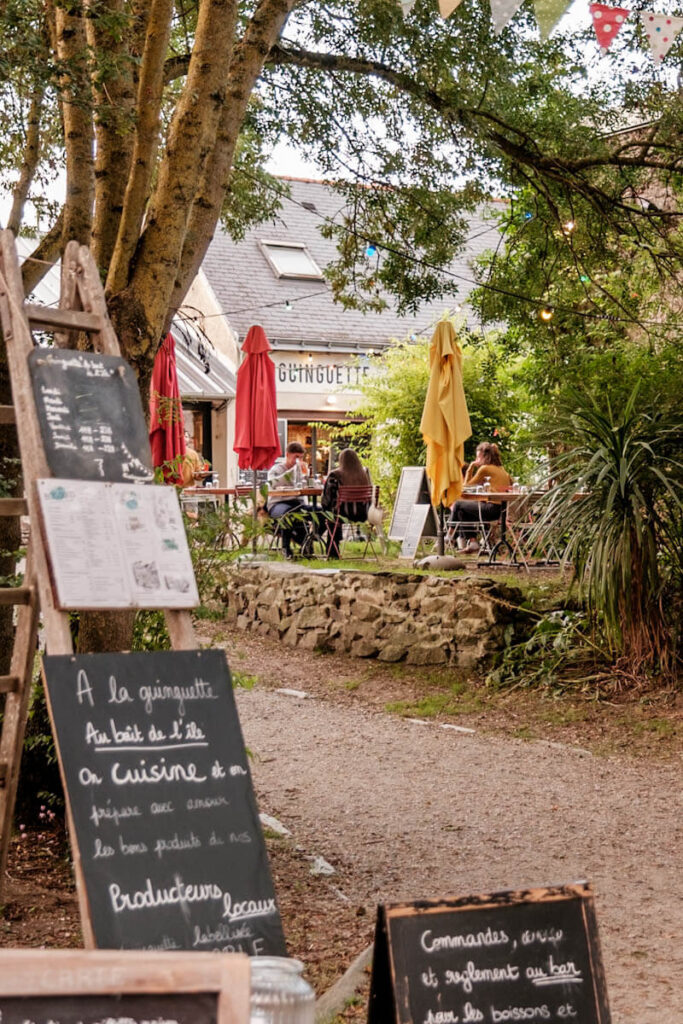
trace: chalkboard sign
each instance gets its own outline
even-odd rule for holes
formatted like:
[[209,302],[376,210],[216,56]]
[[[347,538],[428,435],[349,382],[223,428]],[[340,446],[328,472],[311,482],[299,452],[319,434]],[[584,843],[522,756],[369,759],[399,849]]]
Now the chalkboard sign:
[[406,533],[412,508],[416,504],[430,504],[430,498],[429,487],[424,467],[403,467],[401,473],[388,536],[390,540],[403,540]]
[[4,1024],[127,1024],[246,1024],[249,1018],[249,962],[247,956],[186,953],[149,954],[142,959],[138,953],[125,952],[42,950],[4,950],[0,959],[0,1021]]
[[435,536],[436,526],[433,509],[430,504],[417,504],[412,507],[403,539],[400,558],[413,558],[423,537],[428,536]]
[[226,659],[223,651],[177,651],[167,652],[45,657],[44,676],[62,771],[75,833],[76,858],[84,878],[80,888],[82,913],[98,947],[158,950],[218,950],[257,954],[287,955]]
[[610,1018],[591,890],[586,883],[447,900],[379,907],[374,953],[368,1024],[506,1024],[519,1021],[583,1024],[609,1024]]
[[29,366],[38,418],[48,465],[55,476],[76,479],[120,481],[144,481],[154,478],[148,434],[141,403],[138,382],[129,364],[121,357],[57,348],[38,348],[29,353]]

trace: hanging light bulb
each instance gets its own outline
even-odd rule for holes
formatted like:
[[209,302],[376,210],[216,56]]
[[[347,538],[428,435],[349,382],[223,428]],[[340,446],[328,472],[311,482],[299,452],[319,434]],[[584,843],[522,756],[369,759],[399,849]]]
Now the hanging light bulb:
[[524,215],[524,220],[527,221],[531,220],[533,217],[533,213],[530,211],[525,211],[523,217]]
[[590,280],[589,276],[585,274],[581,274],[580,277],[580,281],[583,283],[588,283],[591,281]]
[[290,312],[293,310],[293,306],[290,300],[288,298],[286,301],[285,299],[284,307],[285,311]]
[[554,317],[554,311],[552,307],[548,306],[540,308],[538,316],[541,320],[545,322],[549,322]]
[[366,256],[371,257],[375,256],[377,252],[377,247],[375,243],[369,242],[366,247],[365,252]]
[[570,219],[562,224],[564,234],[567,235],[571,234],[574,230],[576,226],[575,221]]
[[308,362],[309,364],[312,363],[313,358],[311,353],[309,353],[307,359],[308,357]]

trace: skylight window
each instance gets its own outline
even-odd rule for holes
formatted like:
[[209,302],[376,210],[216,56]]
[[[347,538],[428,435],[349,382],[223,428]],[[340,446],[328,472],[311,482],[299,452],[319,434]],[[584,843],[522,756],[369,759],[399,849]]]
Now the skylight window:
[[323,275],[322,271],[313,259],[304,244],[262,240],[259,245],[277,277],[284,278],[315,279],[322,279]]

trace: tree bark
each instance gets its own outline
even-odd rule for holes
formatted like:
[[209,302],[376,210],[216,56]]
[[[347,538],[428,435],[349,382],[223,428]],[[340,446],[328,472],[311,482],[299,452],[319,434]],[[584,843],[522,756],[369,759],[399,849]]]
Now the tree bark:
[[127,609],[120,611],[109,611],[81,613],[80,617],[77,644],[77,653],[118,652],[130,650],[136,611]]
[[59,92],[66,144],[66,195],[63,236],[64,241],[75,240],[89,246],[91,233],[94,192],[92,105],[88,70],[87,45],[82,0],[74,0],[68,5],[54,7],[54,21],[57,57],[65,70],[58,79]]
[[120,220],[133,147],[133,129],[136,95],[134,72],[135,51],[132,26],[123,31],[113,31],[109,28],[112,16],[122,16],[127,6],[126,0],[111,0],[106,4],[88,0],[90,15],[86,20],[86,35],[93,54],[106,54],[108,63],[116,70],[106,75],[93,63],[91,70],[93,89],[96,154],[94,170],[94,211],[91,250],[97,266],[104,269],[109,265],[114,246]]

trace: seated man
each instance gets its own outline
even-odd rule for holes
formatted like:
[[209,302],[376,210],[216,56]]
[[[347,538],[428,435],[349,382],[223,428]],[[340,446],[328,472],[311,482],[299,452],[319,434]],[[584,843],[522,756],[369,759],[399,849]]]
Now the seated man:
[[[293,557],[291,547],[292,539],[301,545],[308,534],[308,527],[313,511],[297,494],[290,498],[285,496],[269,497],[267,507],[269,515],[280,523],[280,531],[285,558],[289,559]],[[303,461],[304,447],[298,442],[291,442],[287,447],[285,455],[277,459],[268,473],[268,481],[269,489],[276,490],[289,487],[296,488],[304,487],[306,480],[306,467]]]

